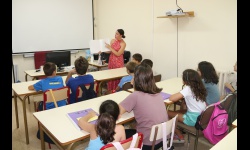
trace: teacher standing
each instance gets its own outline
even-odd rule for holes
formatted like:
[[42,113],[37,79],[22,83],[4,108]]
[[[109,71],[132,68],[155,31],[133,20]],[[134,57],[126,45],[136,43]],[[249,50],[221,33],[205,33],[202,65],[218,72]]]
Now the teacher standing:
[[[124,51],[126,47],[126,42],[122,39],[125,38],[124,31],[123,29],[118,29],[115,34],[115,39],[112,39],[110,43],[110,45],[106,43],[106,47],[110,50],[110,55],[108,65],[108,69],[120,68],[124,67],[124,56],[123,58]],[[120,81],[120,79],[116,80],[112,80],[108,82],[108,90],[115,90],[118,85]]]

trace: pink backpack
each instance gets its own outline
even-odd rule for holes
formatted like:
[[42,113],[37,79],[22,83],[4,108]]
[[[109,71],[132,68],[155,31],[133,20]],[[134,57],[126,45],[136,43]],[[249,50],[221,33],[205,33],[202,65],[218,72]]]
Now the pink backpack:
[[[218,102],[214,104],[211,104],[215,106],[212,114],[208,123],[207,127],[204,129],[202,129],[201,125],[199,129],[201,129],[203,133],[205,138],[209,140],[210,143],[215,144],[219,142],[222,139],[228,134],[228,128],[227,124],[228,118],[228,114],[224,108],[220,105],[220,102]],[[199,118],[197,118],[197,123],[198,121]]]

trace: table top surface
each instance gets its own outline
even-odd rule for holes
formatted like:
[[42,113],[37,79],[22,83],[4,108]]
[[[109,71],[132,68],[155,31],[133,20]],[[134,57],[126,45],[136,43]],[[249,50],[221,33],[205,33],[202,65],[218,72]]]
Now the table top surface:
[[[115,78],[119,78],[128,75],[124,66],[123,68],[111,69],[107,70],[103,70],[92,72],[88,72],[85,74],[91,74],[94,78],[94,80],[98,81],[109,80]],[[16,83],[12,83],[12,90],[14,91],[20,96],[28,94],[33,94],[37,92],[34,90],[28,90],[28,86],[31,85],[32,85],[39,81],[40,80],[36,80],[32,81],[22,82]],[[65,81],[67,76],[62,76],[64,84],[65,86]],[[77,75],[75,74],[71,77],[76,77]]]
[[237,128],[234,128],[233,130],[220,141],[209,150],[237,150]]
[[[86,136],[90,134],[84,130],[80,131],[76,128],[66,114],[70,112],[87,109],[87,108],[91,108],[95,111],[99,113],[99,107],[103,101],[110,99],[115,101],[119,103],[127,97],[131,93],[124,91],[120,91],[122,92],[119,92],[103,96],[88,100],[68,105],[59,107],[57,108],[33,113],[34,117],[45,126],[46,130],[47,128],[61,144],[69,143],[78,139],[82,139],[85,135]],[[117,123],[122,122],[128,119],[130,119],[134,117],[133,111],[129,112],[131,113],[124,113],[118,121],[117,119]]]

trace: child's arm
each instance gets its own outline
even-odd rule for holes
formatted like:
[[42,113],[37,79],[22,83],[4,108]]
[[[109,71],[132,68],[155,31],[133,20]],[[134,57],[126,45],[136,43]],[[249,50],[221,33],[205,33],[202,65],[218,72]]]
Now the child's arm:
[[235,90],[230,83],[225,83],[225,87],[227,88],[232,92],[236,91]]
[[34,86],[33,85],[29,85],[31,86],[28,86],[29,91],[30,90],[34,90]]
[[176,102],[183,98],[183,95],[179,92],[177,93],[176,93],[170,96],[169,99],[171,101]]
[[76,73],[75,67],[74,70],[73,68],[70,72],[69,70],[67,77],[65,81],[65,84],[67,84],[67,83],[70,77],[71,79],[72,75]]
[[89,119],[97,115],[96,114],[94,111],[89,111],[87,115],[82,117],[82,118],[79,119],[78,124],[81,128],[82,129],[90,133],[94,131],[95,130],[95,126],[94,124],[90,124],[88,121]]
[[116,92],[120,90],[120,87],[118,85],[117,88],[115,90]]

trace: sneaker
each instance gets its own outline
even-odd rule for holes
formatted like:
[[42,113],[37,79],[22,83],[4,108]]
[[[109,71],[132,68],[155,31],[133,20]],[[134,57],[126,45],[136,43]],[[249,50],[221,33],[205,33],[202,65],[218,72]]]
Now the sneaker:
[[180,139],[176,134],[173,139],[173,143],[185,143],[185,140],[184,139]]

